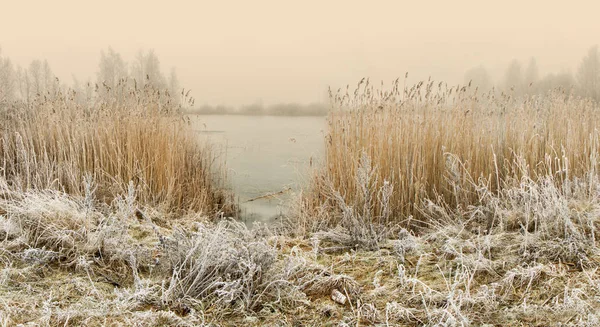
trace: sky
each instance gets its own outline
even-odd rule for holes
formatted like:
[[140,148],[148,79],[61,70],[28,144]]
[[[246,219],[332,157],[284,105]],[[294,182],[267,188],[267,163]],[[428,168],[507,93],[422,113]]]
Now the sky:
[[600,1],[513,0],[395,1],[312,0],[192,1],[113,0],[93,1],[78,0],[29,1],[0,0],[0,45],[3,54],[24,67],[34,59],[47,59],[56,75],[63,81],[71,84],[73,74],[80,80],[95,79],[101,50],[111,47],[131,62],[139,49],[155,49],[165,75],[175,66],[182,86],[191,89],[197,104],[241,105],[251,103],[308,102],[325,101],[328,85],[334,88],[356,83],[363,77],[387,83],[409,71],[409,82],[429,77],[454,83],[462,82],[465,70],[483,64],[495,78],[500,78],[510,60],[517,59],[525,63],[532,57],[536,57],[541,72],[574,71],[589,47],[600,43]]

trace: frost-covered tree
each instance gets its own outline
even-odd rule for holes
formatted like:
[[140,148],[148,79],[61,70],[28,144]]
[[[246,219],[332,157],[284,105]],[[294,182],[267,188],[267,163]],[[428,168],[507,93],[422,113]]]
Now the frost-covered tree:
[[103,83],[112,88],[116,86],[121,79],[127,78],[127,66],[121,55],[109,47],[107,52],[101,51],[101,56],[99,66],[99,70],[97,74],[97,82],[99,85]]
[[545,93],[551,90],[555,90],[560,89],[566,91],[571,91],[574,87],[576,82],[571,73],[567,72],[564,72],[556,74],[549,74],[543,77],[538,83],[538,89],[540,93]]
[[52,71],[49,64],[47,60],[44,60],[43,64],[42,65],[42,73],[44,88],[45,93],[54,96],[59,89],[60,88],[59,83],[56,77]]
[[583,96],[589,97],[600,101],[600,54],[597,46],[590,48],[587,55],[583,59],[579,67],[577,74],[577,82],[579,89]]
[[165,89],[168,87],[167,80],[162,73],[160,69],[160,62],[153,49],[145,53],[141,50],[140,50],[137,55],[130,74],[136,79],[137,83],[143,85],[149,84],[159,89]]
[[40,60],[33,60],[30,64],[28,70],[28,83],[32,86],[29,88],[31,93],[28,98],[30,98],[44,94],[44,81],[42,71],[42,64]]
[[121,91],[117,89],[119,82],[127,79],[128,75],[126,62],[122,59],[121,55],[109,47],[107,52],[101,51],[101,55],[100,59],[99,68],[97,75],[96,83],[99,87],[99,96],[106,100],[109,95],[116,96],[118,97],[117,93]]
[[526,89],[526,93],[536,93],[536,90],[538,90],[539,72],[536,59],[532,57],[529,62],[525,70],[524,77],[524,85],[523,85]]
[[160,69],[160,62],[158,58],[154,52],[154,50],[149,50],[146,56],[146,67],[145,71],[150,83],[156,87],[161,88],[166,88],[166,80]]
[[32,99],[33,91],[31,80],[28,70],[19,66],[16,71],[17,81],[17,86],[19,93],[20,99],[26,103],[30,103]]
[[16,75],[15,83],[20,95],[21,99],[27,103],[31,102],[36,96],[44,97],[53,96],[60,88],[58,81],[47,61],[33,60],[27,69],[18,68],[15,75]]
[[13,66],[9,58],[2,57],[1,48],[0,51],[0,104],[4,101],[10,101],[14,100],[15,96],[15,90],[16,80],[15,71]]
[[523,88],[523,75],[521,65],[517,60],[512,60],[507,69],[504,78],[503,86],[506,91],[512,90],[514,89],[515,94],[520,95]]

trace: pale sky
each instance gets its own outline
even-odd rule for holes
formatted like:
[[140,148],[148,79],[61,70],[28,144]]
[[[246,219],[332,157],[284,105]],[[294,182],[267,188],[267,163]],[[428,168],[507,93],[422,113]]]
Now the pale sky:
[[481,64],[487,67],[495,78],[499,77],[511,59],[516,58],[526,64],[531,55],[537,58],[541,72],[570,70],[574,71],[589,47],[600,42],[600,1],[511,0],[397,1],[329,1],[325,0],[279,1],[256,0],[246,1],[113,1],[56,0],[52,1],[0,0],[0,45],[2,52],[17,64],[27,66],[32,59],[47,59],[55,73],[64,81],[71,83],[73,73],[81,80],[94,79],[101,51],[110,46],[130,62],[139,48],[154,49],[160,60],[163,72],[167,75],[171,67],[176,67],[182,86],[191,89],[197,103],[237,105],[262,101],[266,104],[278,102],[310,102],[323,100],[328,84],[336,87],[355,83],[363,77],[387,83],[408,71],[411,81],[429,76],[454,83],[461,82],[465,70]]

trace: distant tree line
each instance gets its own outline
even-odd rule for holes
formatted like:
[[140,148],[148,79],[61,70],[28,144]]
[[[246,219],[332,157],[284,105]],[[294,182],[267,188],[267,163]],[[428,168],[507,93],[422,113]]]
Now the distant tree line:
[[517,96],[530,95],[541,95],[546,94],[549,90],[560,89],[571,92],[575,95],[590,98],[600,102],[600,55],[598,46],[593,46],[588,51],[579,64],[575,74],[569,72],[551,73],[541,76],[535,58],[531,58],[528,63],[524,66],[517,60],[512,60],[506,69],[504,75],[498,81],[494,82],[491,76],[485,68],[481,65],[473,68],[467,71],[464,76],[464,84],[471,83],[482,91],[486,92],[494,89]]
[[[128,92],[126,87],[141,88],[151,85],[154,89],[169,93],[171,99],[179,103],[189,94],[181,91],[175,68],[171,69],[170,73],[167,77],[161,70],[159,59],[153,50],[139,51],[133,61],[128,63],[111,47],[105,51],[101,51],[96,78],[82,82],[74,76],[72,85],[61,83],[52,70],[47,60],[33,60],[27,67],[15,66],[9,58],[4,57],[0,48],[0,104],[13,101],[21,101],[28,104],[40,97],[53,97],[59,92],[72,91],[76,100],[82,103],[92,101],[106,101],[120,98],[119,92]],[[571,92],[575,95],[592,98],[600,102],[600,54],[598,46],[592,46],[582,59],[575,73],[568,72],[551,73],[541,76],[535,58],[531,58],[525,66],[517,60],[511,61],[502,77],[495,81],[484,66],[480,65],[468,70],[464,75],[464,84],[472,84],[484,93],[493,89],[516,96],[545,94],[550,90],[559,88]],[[319,103],[303,104],[290,103],[266,106],[259,104],[253,104],[236,108],[228,106],[204,106],[188,109],[190,113],[207,114],[272,115],[307,116],[326,115],[327,105]]]
[[266,106],[259,104],[255,104],[238,107],[219,105],[215,106],[205,105],[195,108],[189,109],[188,113],[194,114],[217,115],[260,115],[283,116],[325,116],[327,113],[329,108],[326,104],[320,103],[303,104],[295,103],[282,103]]
[[141,89],[149,85],[155,90],[161,90],[170,94],[173,101],[180,102],[184,95],[180,87],[175,68],[171,69],[169,76],[165,76],[161,70],[159,59],[153,50],[144,51],[140,50],[137,54],[133,62],[129,63],[124,60],[119,53],[115,52],[111,47],[106,51],[101,51],[99,63],[95,81],[90,78],[86,82],[82,82],[74,76],[72,85],[63,84],[54,74],[47,60],[34,60],[26,67],[14,65],[11,60],[3,55],[0,48],[0,104],[15,101],[20,101],[28,104],[40,97],[54,97],[59,92],[71,91],[76,101],[82,103],[92,101],[106,101],[110,98],[114,100],[119,98],[119,92],[127,92],[128,87]]
[[0,103],[13,101],[19,99],[28,102],[36,95],[54,94],[59,88],[58,82],[47,61],[34,60],[25,68],[18,66],[14,66],[9,58],[4,57],[0,48]]

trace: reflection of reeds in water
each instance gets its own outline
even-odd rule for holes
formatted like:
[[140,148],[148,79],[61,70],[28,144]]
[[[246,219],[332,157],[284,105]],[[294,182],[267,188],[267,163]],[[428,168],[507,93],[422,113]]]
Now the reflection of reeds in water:
[[23,189],[58,189],[74,194],[83,194],[84,179],[91,177],[96,185],[96,195],[110,202],[116,195],[126,192],[130,180],[135,184],[138,200],[147,203],[166,205],[169,210],[194,210],[211,213],[224,209],[228,202],[220,189],[223,177],[208,146],[200,144],[180,114],[177,106],[168,95],[148,86],[141,89],[128,86],[125,80],[116,90],[107,90],[103,95],[82,104],[74,100],[74,94],[57,94],[50,97],[39,98],[30,105],[16,104],[2,112],[0,155],[2,159],[2,174],[11,185]]
[[371,187],[377,191],[387,180],[394,188],[388,205],[394,221],[419,216],[418,205],[429,199],[442,202],[448,205],[465,207],[478,201],[477,185],[497,191],[509,180],[518,181],[522,176],[529,175],[536,179],[541,176],[550,176],[559,183],[570,178],[597,171],[598,135],[596,124],[600,117],[600,110],[592,101],[572,97],[566,91],[556,90],[542,97],[530,97],[518,99],[506,94],[497,95],[493,92],[478,95],[478,90],[463,86],[448,87],[445,83],[421,82],[409,88],[401,86],[397,79],[390,89],[376,89],[363,79],[353,93],[347,89],[330,92],[333,108],[329,116],[324,167],[314,179],[308,201],[314,204],[331,203],[331,187],[340,192],[346,203],[361,207],[368,204],[372,217],[382,217],[386,209],[377,201],[378,193],[365,205],[357,176],[362,155],[369,157],[375,173]]

